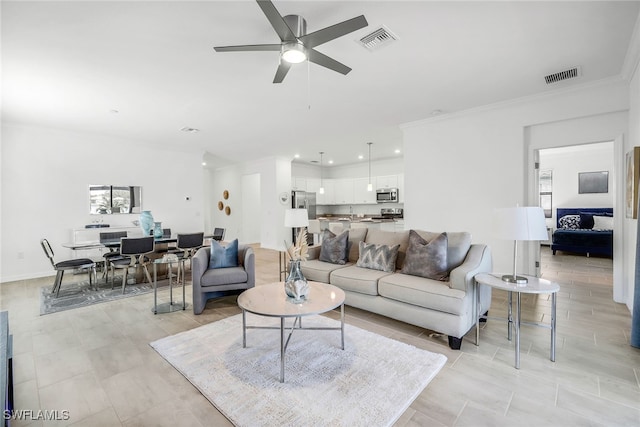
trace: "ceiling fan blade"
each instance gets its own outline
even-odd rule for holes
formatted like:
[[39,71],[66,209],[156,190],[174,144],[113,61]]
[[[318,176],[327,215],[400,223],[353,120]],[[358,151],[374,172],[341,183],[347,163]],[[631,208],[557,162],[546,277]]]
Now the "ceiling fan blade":
[[295,41],[296,37],[284,20],[282,16],[277,10],[271,1],[267,0],[256,0],[258,4],[276,32],[282,41]]
[[300,39],[306,47],[313,48],[320,45],[365,27],[369,24],[363,15],[356,17],[328,27],[300,37]]
[[223,52],[246,51],[281,51],[281,44],[260,44],[258,45],[248,45],[228,46],[224,46],[214,47],[215,52]]
[[349,67],[319,52],[313,49],[308,49],[308,60],[316,64],[330,69],[345,75],[349,73],[352,69]]
[[283,60],[281,60],[277,70],[274,78],[273,83],[280,83],[283,81],[291,66],[291,64]]

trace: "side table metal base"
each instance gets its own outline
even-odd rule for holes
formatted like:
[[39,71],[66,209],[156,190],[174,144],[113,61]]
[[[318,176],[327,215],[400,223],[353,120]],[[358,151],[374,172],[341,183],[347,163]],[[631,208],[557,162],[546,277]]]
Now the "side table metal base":
[[185,310],[190,305],[185,303],[183,308],[183,304],[176,302],[171,303],[167,302],[168,303],[164,303],[158,304],[156,309],[151,308],[151,312],[155,314],[169,313],[172,312]]

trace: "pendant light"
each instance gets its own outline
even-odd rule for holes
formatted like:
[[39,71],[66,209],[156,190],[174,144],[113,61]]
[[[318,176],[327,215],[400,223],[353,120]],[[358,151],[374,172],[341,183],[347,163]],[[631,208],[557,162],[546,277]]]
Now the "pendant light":
[[320,178],[321,182],[320,183],[319,194],[324,194],[325,192],[325,190],[323,184],[323,156],[324,152],[319,152],[320,156]]
[[369,179],[367,187],[367,191],[371,192],[373,189],[371,178],[371,148],[372,142],[368,142],[368,153],[369,157],[368,161],[369,175]]

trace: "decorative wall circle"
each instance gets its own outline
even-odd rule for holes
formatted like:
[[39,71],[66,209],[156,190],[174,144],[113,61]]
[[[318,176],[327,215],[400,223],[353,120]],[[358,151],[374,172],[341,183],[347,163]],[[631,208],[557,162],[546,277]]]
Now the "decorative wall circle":
[[279,197],[278,197],[281,204],[286,205],[288,204],[290,196],[290,193],[288,192],[284,192],[280,193]]
[[227,207],[226,205],[225,210],[226,215],[230,215],[231,211],[230,207],[228,205]]
[[223,197],[226,201],[229,197],[229,193],[228,190],[224,190],[223,193]]
[[218,205],[218,208],[219,210],[223,210],[224,206],[223,202],[221,201],[219,201],[217,207]]

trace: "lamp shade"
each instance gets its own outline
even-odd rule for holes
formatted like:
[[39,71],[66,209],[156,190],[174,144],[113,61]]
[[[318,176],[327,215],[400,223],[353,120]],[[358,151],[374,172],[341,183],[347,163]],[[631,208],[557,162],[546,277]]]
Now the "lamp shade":
[[509,208],[496,209],[494,217],[494,229],[495,237],[507,240],[536,241],[535,240],[543,241],[548,239],[544,212],[541,207],[513,207]]
[[285,211],[284,226],[287,227],[305,227],[309,225],[308,213],[307,209],[288,209]]

